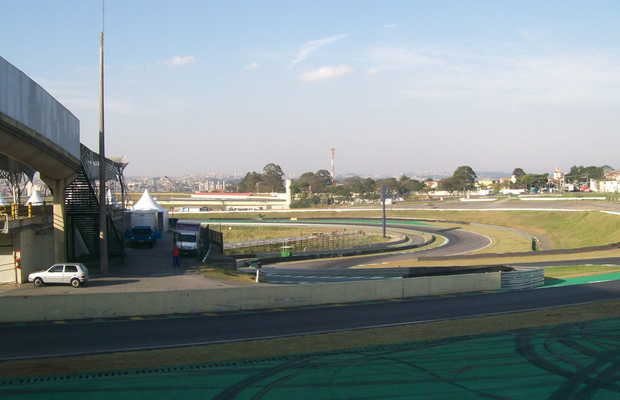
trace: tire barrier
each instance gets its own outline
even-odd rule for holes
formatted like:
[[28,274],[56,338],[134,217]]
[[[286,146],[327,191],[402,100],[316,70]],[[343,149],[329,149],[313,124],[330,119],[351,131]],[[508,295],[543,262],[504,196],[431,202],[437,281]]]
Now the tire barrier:
[[504,289],[515,290],[530,289],[542,286],[544,283],[544,268],[540,267],[524,267],[514,266],[512,271],[501,271],[501,288]]

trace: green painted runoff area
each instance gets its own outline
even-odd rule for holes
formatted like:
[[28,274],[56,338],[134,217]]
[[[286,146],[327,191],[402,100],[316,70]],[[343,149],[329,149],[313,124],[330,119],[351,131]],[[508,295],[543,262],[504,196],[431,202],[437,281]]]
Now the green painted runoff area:
[[565,286],[584,284],[605,281],[616,280],[620,279],[620,272],[612,272],[614,273],[599,274],[589,275],[580,277],[568,278],[545,278],[545,284],[540,288],[545,288]]
[[620,318],[594,321],[557,325],[491,334],[324,353],[312,353],[266,359],[187,366],[108,372],[58,377],[29,378],[0,381],[0,399],[106,399],[112,396],[117,400],[128,399],[428,399],[567,399],[571,398],[620,399]]

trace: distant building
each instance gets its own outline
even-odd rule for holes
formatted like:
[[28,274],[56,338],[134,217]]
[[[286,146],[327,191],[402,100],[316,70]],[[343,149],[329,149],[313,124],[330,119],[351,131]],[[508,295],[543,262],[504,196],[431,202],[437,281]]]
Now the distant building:
[[433,180],[431,181],[425,181],[423,182],[429,190],[433,190],[437,189],[439,185],[439,181],[435,181]]
[[611,171],[607,172],[601,180],[590,179],[590,190],[593,191],[600,192],[615,193],[620,192],[620,171]]
[[190,212],[207,211],[210,209],[223,209],[227,211],[248,211],[289,209],[291,204],[292,199],[290,186],[292,181],[286,179],[286,193],[242,193],[204,192],[194,193],[188,198],[182,198],[163,200],[159,200],[159,204],[169,206],[173,212]]

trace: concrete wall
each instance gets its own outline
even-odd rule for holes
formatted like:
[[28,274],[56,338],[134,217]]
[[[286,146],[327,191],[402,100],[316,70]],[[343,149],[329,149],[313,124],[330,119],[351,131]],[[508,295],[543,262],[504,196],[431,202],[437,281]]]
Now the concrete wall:
[[74,157],[80,160],[79,120],[68,110],[39,85],[5,59],[0,56],[0,112],[32,129],[61,147]]
[[489,273],[415,278],[306,285],[276,286],[264,286],[202,290],[88,294],[88,288],[76,290],[75,294],[66,295],[5,296],[0,297],[0,322],[73,319],[166,314],[247,310],[364,301],[489,290],[500,289],[500,272]]
[[14,251],[21,251],[21,268],[19,268],[17,276],[17,283],[26,283],[28,274],[35,271],[51,266],[54,262],[54,244],[53,231],[49,228],[37,229],[33,227],[31,228],[24,228],[13,233],[13,243]]
[[15,270],[14,261],[12,240],[11,235],[5,234],[0,234],[0,283],[15,283]]

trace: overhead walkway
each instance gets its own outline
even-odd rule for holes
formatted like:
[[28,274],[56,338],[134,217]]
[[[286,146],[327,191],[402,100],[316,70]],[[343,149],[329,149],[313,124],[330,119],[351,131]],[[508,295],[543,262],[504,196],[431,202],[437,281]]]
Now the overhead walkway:
[[40,172],[44,176],[55,180],[68,179],[80,168],[80,143],[79,120],[71,112],[28,76],[0,56],[0,149],[3,154]]
[[[64,106],[33,80],[5,59],[0,56],[0,178],[7,178],[12,173],[24,173],[31,178],[37,170],[42,179],[50,188],[53,195],[52,219],[53,235],[53,258],[55,262],[65,261],[77,254],[76,243],[90,254],[99,253],[95,243],[98,239],[99,225],[97,217],[99,206],[95,190],[98,186],[98,154],[81,145],[79,120]],[[124,187],[122,175],[125,164],[106,160],[106,180],[116,180]],[[122,239],[114,228],[114,222],[109,220],[113,251],[117,251],[119,242],[122,250]],[[18,251],[37,252],[38,241],[33,237],[30,245]],[[0,259],[17,256],[2,253]]]

